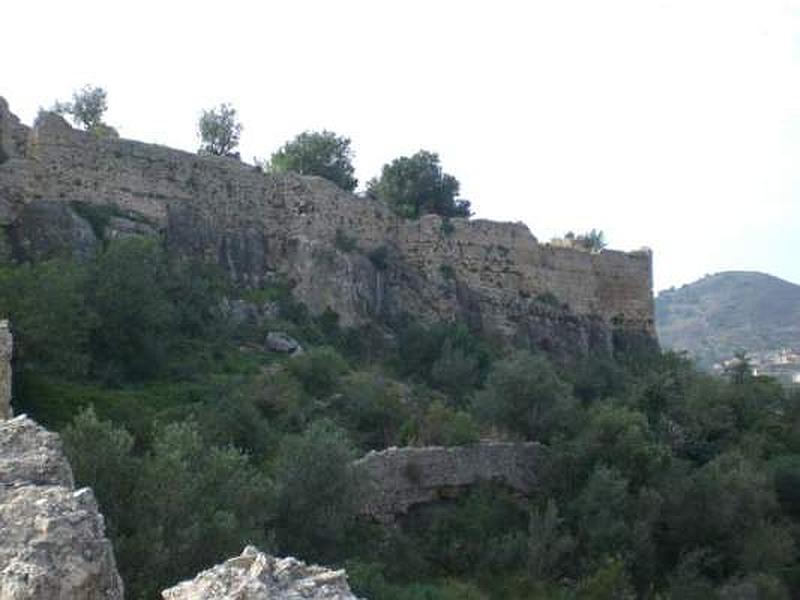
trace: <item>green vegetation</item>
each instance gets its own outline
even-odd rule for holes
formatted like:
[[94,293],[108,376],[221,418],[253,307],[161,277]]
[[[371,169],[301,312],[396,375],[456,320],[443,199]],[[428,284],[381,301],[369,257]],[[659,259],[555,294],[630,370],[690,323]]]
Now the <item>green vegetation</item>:
[[237,120],[236,111],[231,105],[224,103],[210,110],[203,110],[198,123],[198,133],[201,140],[200,153],[218,156],[239,156],[234,151],[238,145],[242,129],[241,123]]
[[[386,202],[399,215],[409,218],[417,218],[425,214],[433,213],[446,217],[469,217],[471,213],[469,201],[456,198],[460,186],[458,180],[453,176],[442,171],[437,154],[422,150],[410,157],[401,157],[384,166],[380,177],[372,180],[368,183],[368,193],[373,197]],[[443,227],[443,233],[448,234],[450,225]]]
[[570,241],[579,247],[592,252],[599,252],[607,246],[604,233],[602,230],[591,229],[591,231],[581,234],[576,235],[571,231],[564,235],[565,239]]
[[[572,364],[555,364],[544,355],[502,347],[456,323],[424,325],[408,320],[389,331],[377,325],[345,330],[332,310],[315,317],[292,297],[290,285],[279,280],[243,294],[212,268],[169,256],[155,240],[134,239],[111,241],[86,263],[59,261],[0,268],[0,314],[11,317],[16,337],[15,400],[17,407],[61,433],[79,484],[92,485],[105,515],[129,598],[151,598],[160,589],[241,551],[245,544],[346,568],[356,593],[376,600],[578,598],[582,599],[735,597],[742,588],[757,590],[759,597],[788,599],[800,594],[800,394],[767,378],[749,375],[715,378],[697,371],[683,356],[652,351],[585,357]],[[392,528],[364,521],[355,514],[361,485],[349,467],[352,458],[393,445],[468,444],[486,438],[541,441],[548,446],[535,493],[525,500],[490,482],[440,502],[416,507]],[[266,331],[284,330],[302,343],[306,353],[291,358],[262,350]],[[271,305],[269,315],[257,322],[238,323],[223,308],[225,298]],[[413,482],[421,468],[410,463],[406,475]]]
[[345,190],[350,191],[354,190],[358,182],[354,176],[353,157],[350,139],[336,134],[330,131],[324,130],[320,132],[308,131],[299,134],[271,156],[269,169],[274,172],[285,172],[290,171],[305,175],[314,175],[326,178]]
[[105,124],[102,119],[108,107],[107,102],[107,92],[104,88],[87,85],[80,90],[74,92],[71,102],[56,101],[51,110],[62,115],[69,115],[75,124],[88,131],[104,134],[116,135],[112,128]]

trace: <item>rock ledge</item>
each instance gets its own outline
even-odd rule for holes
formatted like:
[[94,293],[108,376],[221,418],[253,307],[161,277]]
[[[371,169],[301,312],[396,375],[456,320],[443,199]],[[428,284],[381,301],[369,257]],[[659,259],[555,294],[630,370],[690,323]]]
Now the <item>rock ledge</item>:
[[292,557],[278,558],[263,553],[251,546],[247,546],[241,555],[200,573],[194,578],[162,592],[165,600],[312,600],[359,600],[351,593],[344,570],[333,571],[316,565],[308,565]]

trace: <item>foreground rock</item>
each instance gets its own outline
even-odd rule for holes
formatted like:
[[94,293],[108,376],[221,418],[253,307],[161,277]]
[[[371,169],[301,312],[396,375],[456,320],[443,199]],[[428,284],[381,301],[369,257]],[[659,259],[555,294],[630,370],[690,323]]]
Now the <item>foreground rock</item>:
[[194,579],[180,584],[161,593],[165,600],[298,600],[302,599],[319,600],[357,600],[350,590],[344,570],[333,571],[314,565],[308,565],[293,558],[276,558],[265,554],[250,545],[241,555],[201,573]]
[[116,567],[112,546],[105,535],[104,522],[90,488],[75,491],[71,471],[62,450],[58,436],[45,430],[24,415],[0,423],[0,600],[122,600],[123,586]]

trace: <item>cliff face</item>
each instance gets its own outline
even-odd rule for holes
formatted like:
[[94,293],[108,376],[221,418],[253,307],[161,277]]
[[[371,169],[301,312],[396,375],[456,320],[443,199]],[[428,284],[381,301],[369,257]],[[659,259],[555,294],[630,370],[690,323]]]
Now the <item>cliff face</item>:
[[597,254],[540,244],[523,224],[457,219],[446,222],[433,214],[414,222],[397,218],[384,204],[346,193],[322,178],[266,174],[232,159],[199,156],[167,148],[127,140],[105,139],[74,129],[58,116],[46,113],[31,130],[20,124],[0,98],[0,224],[5,230],[5,255],[19,260],[38,259],[67,252],[77,257],[92,255],[102,238],[163,234],[171,250],[217,262],[242,284],[256,286],[279,277],[293,282],[295,296],[317,314],[329,308],[339,314],[342,325],[352,325],[375,319],[390,323],[407,314],[423,319],[464,320],[475,330],[566,355],[605,348],[633,337],[654,341],[650,253],[605,251]]

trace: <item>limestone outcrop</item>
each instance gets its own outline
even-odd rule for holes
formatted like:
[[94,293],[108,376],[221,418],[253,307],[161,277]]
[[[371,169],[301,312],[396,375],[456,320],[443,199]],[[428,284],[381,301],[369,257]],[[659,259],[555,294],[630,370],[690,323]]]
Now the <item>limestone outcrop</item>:
[[407,447],[373,451],[353,464],[365,482],[360,508],[362,514],[383,522],[390,522],[397,516],[406,513],[412,506],[449,497],[464,488],[483,482],[498,482],[523,495],[527,495],[534,491],[537,484],[537,473],[541,471],[546,449],[536,442],[518,443],[494,442],[487,441],[472,445],[455,447]]
[[13,414],[11,405],[12,393],[12,376],[11,361],[13,350],[13,340],[7,320],[0,320],[0,420],[9,419]]
[[239,557],[233,558],[198,575],[193,580],[184,582],[161,593],[165,600],[357,600],[350,590],[344,570],[334,571],[314,565],[308,565],[293,558],[276,558],[265,554],[250,546]]
[[91,490],[87,488],[75,490],[71,470],[63,453],[58,436],[45,430],[23,415],[0,423],[0,600],[122,600],[123,586],[116,567],[112,546],[105,535],[104,523]]
[[432,214],[414,221],[399,218],[382,203],[345,192],[324,179],[287,174],[269,175],[234,159],[202,156],[129,140],[103,138],[71,128],[59,115],[45,113],[31,129],[22,125],[0,101],[0,226],[10,253],[16,260],[37,260],[61,253],[78,257],[90,255],[102,239],[139,235],[162,235],[171,250],[218,263],[244,286],[258,286],[277,280],[290,283],[295,296],[314,314],[335,311],[344,327],[374,321],[391,325],[409,315],[424,321],[461,320],[477,331],[566,356],[607,349],[634,340],[654,341],[651,259],[649,251],[592,253],[539,243],[524,224],[460,219],[445,220]]

